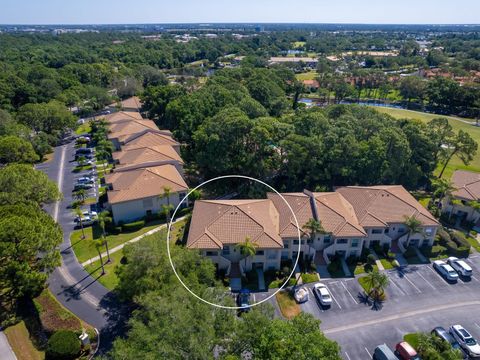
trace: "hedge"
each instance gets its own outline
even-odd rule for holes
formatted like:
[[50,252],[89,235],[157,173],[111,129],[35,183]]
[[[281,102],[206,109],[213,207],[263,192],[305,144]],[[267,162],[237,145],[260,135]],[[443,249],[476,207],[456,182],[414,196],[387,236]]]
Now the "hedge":
[[122,225],[122,230],[126,232],[130,232],[137,231],[141,229],[145,226],[145,220],[142,220],[134,222],[125,224]]
[[46,359],[62,360],[66,360],[75,359],[80,352],[81,348],[81,344],[79,339],[76,334],[72,331],[64,330],[59,330],[52,335],[48,341],[46,355]]

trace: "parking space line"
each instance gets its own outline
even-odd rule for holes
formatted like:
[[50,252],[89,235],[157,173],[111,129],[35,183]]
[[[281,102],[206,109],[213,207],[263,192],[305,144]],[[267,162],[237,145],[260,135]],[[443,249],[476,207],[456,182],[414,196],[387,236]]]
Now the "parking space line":
[[394,282],[392,278],[390,278],[390,283],[396,287],[403,295],[406,295],[406,293]]
[[433,289],[436,290],[436,288],[428,281],[427,280],[420,272],[417,272],[418,275]]
[[369,356],[369,358],[372,358],[372,355],[371,354],[365,346],[364,348],[365,350]]
[[471,277],[478,282],[479,281],[476,277],[472,276]]
[[480,330],[480,325],[476,323],[473,323],[479,328]]
[[427,265],[427,269],[428,269],[441,279],[443,283],[445,283],[445,279],[442,277],[434,270],[428,266]]
[[406,274],[403,274],[405,279],[420,293],[422,293],[422,291],[418,289],[414,283],[408,278]]
[[[311,292],[312,296],[315,300],[316,301],[317,299],[314,293],[312,288],[308,288],[309,291]],[[324,312],[323,306],[321,306],[321,303],[319,307],[322,312]]]
[[341,282],[342,285],[347,292],[350,296],[352,300],[353,300],[355,304],[359,304],[358,303],[356,300],[347,288],[343,282]]
[[330,294],[332,298],[339,307],[341,309],[342,309],[341,305],[340,305],[333,295],[333,293],[327,286],[327,290],[328,289]]
[[345,354],[348,360],[351,360],[349,355],[345,350]]

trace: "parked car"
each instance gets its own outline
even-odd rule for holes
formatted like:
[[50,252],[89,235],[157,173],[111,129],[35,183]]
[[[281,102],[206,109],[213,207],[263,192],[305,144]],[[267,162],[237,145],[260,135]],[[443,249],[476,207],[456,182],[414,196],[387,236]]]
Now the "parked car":
[[[92,217],[90,218],[94,219],[98,217],[98,215],[96,211],[92,211],[86,210],[82,212],[82,218],[87,217]],[[78,221],[79,217],[77,216],[75,220],[76,221]]]
[[373,358],[373,359],[378,360],[398,360],[397,356],[394,353],[386,344],[384,344],[376,347],[374,351]]
[[471,267],[463,260],[459,259],[455,257],[449,257],[447,260],[448,264],[460,275],[464,277],[471,277],[473,272]]
[[331,306],[332,302],[332,298],[327,287],[322,283],[316,283],[314,286],[313,291],[315,295],[319,301],[321,305],[326,306]]
[[309,295],[308,290],[306,287],[300,286],[301,287],[296,287],[294,290],[294,297],[297,303],[303,303],[309,300]]
[[94,184],[95,182],[95,180],[94,179],[90,177],[84,176],[85,177],[81,177],[77,179],[77,183],[90,184]]
[[407,342],[403,341],[404,342],[397,343],[395,348],[395,352],[401,360],[420,360],[420,358],[415,349]]
[[93,187],[93,185],[92,184],[80,183],[76,183],[74,187],[74,191],[82,189],[89,190],[87,189],[92,189]]
[[[82,226],[92,226],[95,221],[96,220],[89,216],[82,216],[81,220]],[[80,218],[78,217],[74,220],[79,226],[80,224]]]
[[459,276],[458,275],[456,271],[448,264],[444,261],[440,260],[437,260],[433,262],[433,266],[436,271],[445,279],[449,281],[457,281]]
[[435,327],[431,332],[431,334],[436,336],[440,338],[449,343],[452,347],[452,348],[461,351],[463,354],[463,351],[460,345],[455,339],[445,328],[441,327]]
[[471,357],[475,358],[480,357],[480,346],[478,343],[468,331],[460,325],[454,325],[450,327],[450,332],[460,345],[467,353]]
[[[87,160],[89,159],[85,160],[83,164],[86,165],[90,165],[94,166],[95,164],[96,163],[92,160]],[[80,165],[78,162],[77,160],[77,164]]]
[[250,311],[250,291],[247,289],[242,289],[238,295],[237,296],[237,306],[241,307],[242,308],[240,311],[246,312]]
[[80,155],[91,154],[95,151],[94,150],[93,148],[81,147],[83,148],[79,148],[75,151],[75,155]]

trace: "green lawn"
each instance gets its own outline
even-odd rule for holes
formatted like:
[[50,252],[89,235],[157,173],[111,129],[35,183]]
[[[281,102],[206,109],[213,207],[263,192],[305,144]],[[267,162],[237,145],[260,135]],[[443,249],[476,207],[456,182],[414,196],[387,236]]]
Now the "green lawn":
[[365,277],[360,277],[358,278],[358,282],[362,287],[367,294],[369,293],[371,289],[369,283],[368,285],[368,281],[367,277],[363,276]]
[[31,341],[29,333],[23,320],[15,325],[9,327],[4,330],[5,334],[11,347],[15,354],[18,359],[29,360],[43,360],[45,357],[45,353],[36,349],[32,341]]
[[[421,120],[423,122],[427,122],[435,118],[442,117],[446,117],[449,121],[455,131],[463,130],[469,133],[473,139],[480,143],[480,128],[473,125],[467,124],[459,120],[462,120],[474,123],[474,120],[470,119],[462,119],[457,117],[437,115],[415,111],[382,107],[373,107],[378,111],[382,113],[386,113],[398,119],[403,118],[409,118]],[[452,159],[447,167],[443,176],[446,178],[450,178],[454,171],[458,169],[461,169],[480,172],[480,152],[479,150],[471,163],[467,166],[464,165],[461,160],[456,157]]]
[[353,271],[351,267],[350,269],[351,273],[352,271],[354,275],[359,275],[361,274],[370,272],[374,270],[378,271],[378,269],[377,265],[372,265],[374,266],[364,263],[357,263],[353,269]]
[[476,249],[476,251],[480,252],[480,243],[474,238],[470,236],[466,236],[466,239],[471,246]]
[[418,346],[419,338],[419,333],[409,333],[404,335],[403,340],[410,344],[415,350]]
[[[99,239],[101,236],[101,228],[96,224],[92,226],[84,228],[85,235],[85,239],[81,239],[82,233],[81,229],[75,230],[72,234],[70,239],[73,250],[79,262],[81,263],[98,255],[93,239]],[[153,229],[164,223],[158,220],[148,223],[146,226],[139,230],[134,232],[126,232],[115,235],[107,235],[106,239],[107,239],[109,247],[111,248],[124,243]],[[166,229],[161,231],[166,233]]]
[[295,75],[297,79],[297,80],[301,81],[306,80],[313,80],[317,78],[318,77],[318,73],[315,71],[311,71],[309,72],[297,74]]
[[[116,287],[118,283],[118,279],[115,273],[115,270],[117,266],[121,265],[121,260],[123,256],[123,251],[117,251],[111,255],[111,262],[105,265],[105,274],[101,277],[101,265],[99,260],[85,267],[85,270],[94,278],[98,278],[98,281],[108,289],[112,290]],[[106,261],[106,259],[103,260]]]
[[394,268],[393,261],[388,260],[384,258],[380,259],[380,261],[382,264],[385,270],[389,270]]
[[309,283],[316,282],[320,279],[318,279],[318,275],[315,273],[302,273],[301,276],[303,283]]
[[91,129],[90,122],[85,122],[85,123],[81,125],[76,129],[75,133],[78,135],[86,133],[90,133]]
[[306,42],[302,41],[297,41],[293,43],[293,47],[296,48],[302,47],[305,46]]

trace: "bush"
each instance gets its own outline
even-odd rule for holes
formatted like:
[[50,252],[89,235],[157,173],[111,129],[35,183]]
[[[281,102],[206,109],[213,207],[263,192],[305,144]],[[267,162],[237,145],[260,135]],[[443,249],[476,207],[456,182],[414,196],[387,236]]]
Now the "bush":
[[386,254],[386,258],[389,260],[394,260],[396,256],[395,253],[394,253],[390,251],[389,250]]
[[145,225],[145,220],[142,220],[130,223],[129,223],[122,225],[122,230],[126,232],[130,232],[137,231],[144,227]]
[[376,259],[374,255],[373,254],[369,254],[367,257],[367,263],[370,265],[374,265],[376,263]]
[[453,231],[451,235],[451,239],[456,243],[458,247],[463,247],[461,246],[467,247],[471,246],[470,245],[466,239],[464,234],[462,232],[458,231]]
[[73,331],[63,330],[59,330],[52,335],[48,341],[46,354],[46,358],[49,359],[67,360],[76,358],[80,352],[81,348],[81,343],[77,336]]

